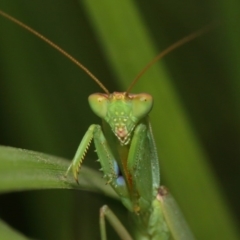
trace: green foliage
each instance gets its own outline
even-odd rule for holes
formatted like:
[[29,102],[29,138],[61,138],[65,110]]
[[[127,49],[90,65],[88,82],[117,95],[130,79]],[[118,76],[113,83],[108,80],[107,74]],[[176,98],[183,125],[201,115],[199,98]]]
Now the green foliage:
[[111,197],[118,198],[111,188],[107,187],[99,172],[82,166],[81,173],[81,177],[79,180],[79,185],[77,185],[72,175],[65,177],[66,170],[69,164],[69,162],[63,159],[36,152],[26,150],[0,146],[0,193],[28,190],[51,189],[78,189],[87,190],[101,193]]
[[[210,1],[206,2],[192,1],[101,1],[78,1],[18,1],[1,0],[0,8],[29,25],[58,44],[88,67],[106,86],[111,91],[124,91],[131,81],[153,56],[174,42],[214,20],[220,20],[220,25],[216,29],[173,52],[144,75],[132,92],[147,92],[153,95],[155,103],[151,116],[153,130],[161,161],[162,184],[168,186],[182,209],[197,239],[239,239],[235,220],[240,211],[238,204],[239,194],[236,190],[240,180],[239,167],[239,135],[240,131],[239,110],[239,48],[240,34],[238,30],[239,20],[238,13],[239,3],[235,1]],[[0,18],[0,78],[1,144],[28,149],[68,158],[72,158],[83,135],[91,123],[100,123],[90,110],[87,101],[88,94],[102,90],[80,70],[54,50],[24,30],[2,18]],[[121,205],[108,199],[80,192],[60,191],[33,191],[24,193],[4,194],[0,196],[0,216],[9,223],[29,236],[39,239],[99,239],[98,222],[98,209],[103,203],[107,203],[116,210],[124,211]],[[14,162],[13,155],[7,154],[9,161],[0,163],[0,178],[7,175],[11,185],[0,184],[8,193],[20,189],[30,189],[35,180],[39,180],[38,188],[69,187],[68,183],[59,177],[67,163],[57,165],[58,172],[51,173],[52,160],[43,168],[29,170],[29,165]],[[91,148],[83,166],[99,167],[97,163],[87,159],[97,159]],[[16,171],[21,171],[29,180],[24,183],[24,178],[17,179]],[[51,184],[42,178],[37,178],[38,174],[52,178]],[[13,208],[18,214],[12,214]],[[17,153],[16,158],[22,157]],[[123,220],[127,223],[127,216]]]
[[1,238],[5,240],[13,240],[11,239],[18,240],[27,240],[30,238],[27,238],[21,234],[14,230],[9,226],[1,220],[0,221],[0,228]]

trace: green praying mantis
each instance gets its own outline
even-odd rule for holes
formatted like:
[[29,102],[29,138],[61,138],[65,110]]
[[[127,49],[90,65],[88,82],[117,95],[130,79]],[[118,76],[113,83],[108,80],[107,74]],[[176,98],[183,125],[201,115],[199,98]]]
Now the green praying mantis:
[[77,65],[91,77],[102,89],[106,93],[96,93],[89,96],[89,104],[94,113],[101,118],[103,123],[102,127],[95,124],[91,125],[85,134],[78,148],[74,158],[67,170],[66,176],[71,170],[77,183],[78,181],[78,175],[85,155],[92,140],[94,140],[96,150],[106,183],[110,185],[115,191],[121,200],[122,204],[127,208],[131,215],[133,220],[134,229],[130,234],[114,214],[107,206],[103,206],[100,211],[100,225],[101,239],[106,240],[105,216],[118,234],[121,239],[128,240],[133,239],[150,240],[165,240],[169,239],[182,240],[190,240],[194,238],[177,205],[174,199],[165,187],[160,186],[160,170],[159,161],[152,131],[148,115],[153,106],[153,99],[151,95],[145,93],[137,94],[131,94],[130,92],[133,86],[146,71],[157,61],[176,48],[188,42],[209,30],[209,27],[200,30],[188,36],[177,42],[158,55],[141,71],[130,85],[126,92],[118,92],[110,93],[107,89],[87,68],[58,46],[45,37],[23,23],[0,10],[0,14],[29,31],[43,40],[59,51]]

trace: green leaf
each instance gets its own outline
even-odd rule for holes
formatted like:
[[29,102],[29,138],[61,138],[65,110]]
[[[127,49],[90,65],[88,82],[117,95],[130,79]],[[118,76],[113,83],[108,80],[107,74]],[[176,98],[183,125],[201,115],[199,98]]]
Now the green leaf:
[[30,239],[24,236],[20,233],[12,228],[2,220],[0,218],[0,229],[1,239],[4,240],[30,240]]
[[70,162],[64,159],[37,152],[14,148],[10,147],[0,146],[0,193],[28,190],[47,189],[81,189],[100,193],[116,199],[116,195],[110,187],[106,185],[100,173],[86,167],[82,167],[79,179],[79,185],[77,185],[70,172],[66,179],[64,175]]

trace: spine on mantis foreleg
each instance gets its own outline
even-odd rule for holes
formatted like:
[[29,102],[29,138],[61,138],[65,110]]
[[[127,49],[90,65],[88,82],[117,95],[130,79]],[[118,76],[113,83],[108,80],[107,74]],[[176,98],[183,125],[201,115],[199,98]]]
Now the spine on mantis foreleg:
[[93,138],[95,127],[96,129],[96,125],[92,124],[87,131],[84,136],[80,144],[74,157],[72,162],[68,168],[66,173],[65,176],[66,177],[69,171],[72,169],[73,174],[76,181],[78,184],[78,175],[83,161],[88,149]]

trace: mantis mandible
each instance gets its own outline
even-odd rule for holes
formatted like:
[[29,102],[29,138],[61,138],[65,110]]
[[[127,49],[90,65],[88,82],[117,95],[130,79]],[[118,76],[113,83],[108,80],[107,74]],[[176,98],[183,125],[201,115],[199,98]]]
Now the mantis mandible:
[[185,240],[190,240],[194,238],[179,210],[175,201],[166,188],[160,186],[160,170],[156,147],[148,115],[153,106],[153,99],[151,95],[145,93],[135,94],[130,93],[131,89],[139,79],[154,63],[173,50],[209,30],[209,26],[198,31],[180,40],[155,57],[137,76],[125,92],[116,92],[110,93],[104,85],[83,65],[62,49],[51,41],[23,23],[0,10],[0,14],[24,28],[43,40],[56,49],[77,65],[91,77],[102,89],[106,93],[96,93],[89,96],[89,104],[94,113],[102,119],[103,126],[92,124],[85,134],[79,146],[72,162],[67,170],[66,176],[71,169],[77,183],[78,181],[78,175],[85,155],[92,140],[94,140],[96,150],[106,183],[111,185],[120,198],[122,203],[128,210],[131,214],[135,225],[135,230],[131,233],[134,237],[127,231],[114,214],[107,206],[103,206],[100,211],[100,225],[101,239],[106,240],[105,216],[121,238],[127,240],[133,239],[156,240],[178,239]]

